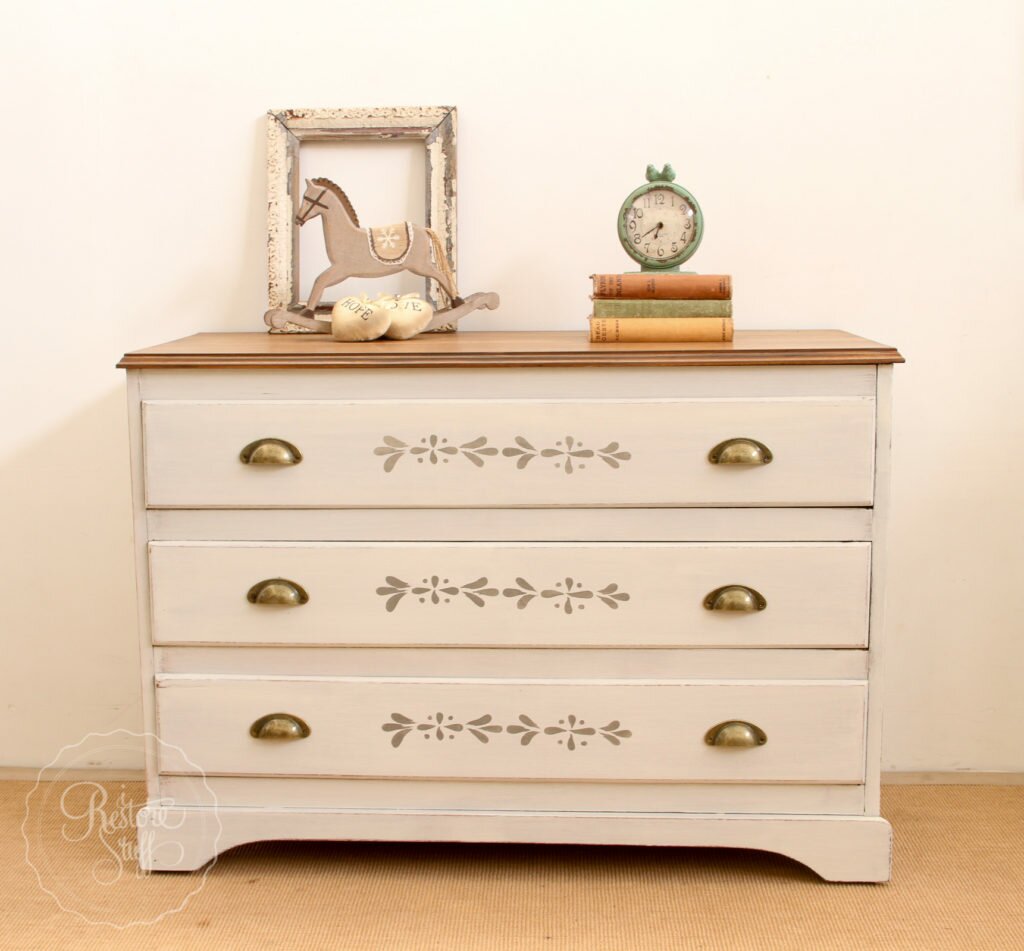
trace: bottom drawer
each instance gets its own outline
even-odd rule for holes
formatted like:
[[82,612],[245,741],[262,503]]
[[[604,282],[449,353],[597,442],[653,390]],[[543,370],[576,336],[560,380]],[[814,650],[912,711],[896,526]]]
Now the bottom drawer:
[[[167,673],[157,677],[157,711],[161,738],[182,753],[161,746],[161,773],[222,775],[642,782],[739,782],[862,783],[867,685],[862,681],[594,680],[538,679],[197,676]],[[708,741],[716,726],[743,722],[718,736],[753,745],[713,745]],[[256,737],[262,720],[264,733],[294,733],[293,738]]]

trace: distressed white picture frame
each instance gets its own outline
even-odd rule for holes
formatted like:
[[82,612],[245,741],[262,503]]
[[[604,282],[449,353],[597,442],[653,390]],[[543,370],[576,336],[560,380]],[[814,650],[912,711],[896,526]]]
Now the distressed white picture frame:
[[[452,106],[315,109],[280,109],[267,112],[267,172],[268,308],[304,307],[305,303],[299,299],[299,227],[294,218],[303,192],[299,158],[302,142],[332,140],[422,140],[426,151],[425,171],[426,211],[424,225],[434,230],[440,238],[453,274],[457,274],[456,205],[456,108]],[[437,308],[438,288],[434,280],[426,280],[426,297]],[[316,308],[320,312],[330,312],[330,303]]]

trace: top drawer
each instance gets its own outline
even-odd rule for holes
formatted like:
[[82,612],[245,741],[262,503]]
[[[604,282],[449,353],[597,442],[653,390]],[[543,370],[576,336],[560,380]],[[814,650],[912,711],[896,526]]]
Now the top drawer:
[[[143,404],[147,504],[151,507],[345,507],[829,505],[862,506],[872,502],[875,401],[863,398],[799,399],[258,401],[148,401]],[[768,450],[768,464],[713,464],[708,453],[731,438],[758,442]],[[295,464],[245,464],[239,453],[260,440],[284,440],[297,450]]]

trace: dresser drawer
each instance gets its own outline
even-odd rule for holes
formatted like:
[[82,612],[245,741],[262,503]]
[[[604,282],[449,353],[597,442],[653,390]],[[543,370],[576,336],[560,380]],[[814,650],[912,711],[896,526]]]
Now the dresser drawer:
[[[832,399],[520,400],[146,402],[143,406],[147,504],[152,507],[353,507],[805,505],[859,506],[872,504],[875,400],[848,397]],[[730,439],[755,440],[767,464],[712,464],[709,453]],[[244,464],[239,455],[248,447],[257,459],[266,457],[265,440],[286,441],[293,464],[276,464]]]
[[[233,775],[698,782],[863,782],[866,683],[851,681],[506,680],[476,679],[267,678],[160,675],[157,679],[157,712],[162,738],[160,772]],[[714,746],[708,742],[709,732],[732,721],[745,721],[753,746]],[[271,716],[270,733],[290,724],[302,739],[257,738],[251,734]],[[735,727],[728,735],[743,736]]]
[[867,644],[870,556],[869,543],[740,544],[390,543],[285,543],[205,544],[155,543],[150,546],[154,643],[187,644],[588,646],[861,647]]

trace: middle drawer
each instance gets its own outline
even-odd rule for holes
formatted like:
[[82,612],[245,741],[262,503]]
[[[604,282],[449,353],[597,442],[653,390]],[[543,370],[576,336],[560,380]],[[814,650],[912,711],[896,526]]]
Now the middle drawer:
[[159,542],[150,544],[154,644],[204,644],[446,646],[863,647],[868,643],[870,543],[466,543],[195,543]]

